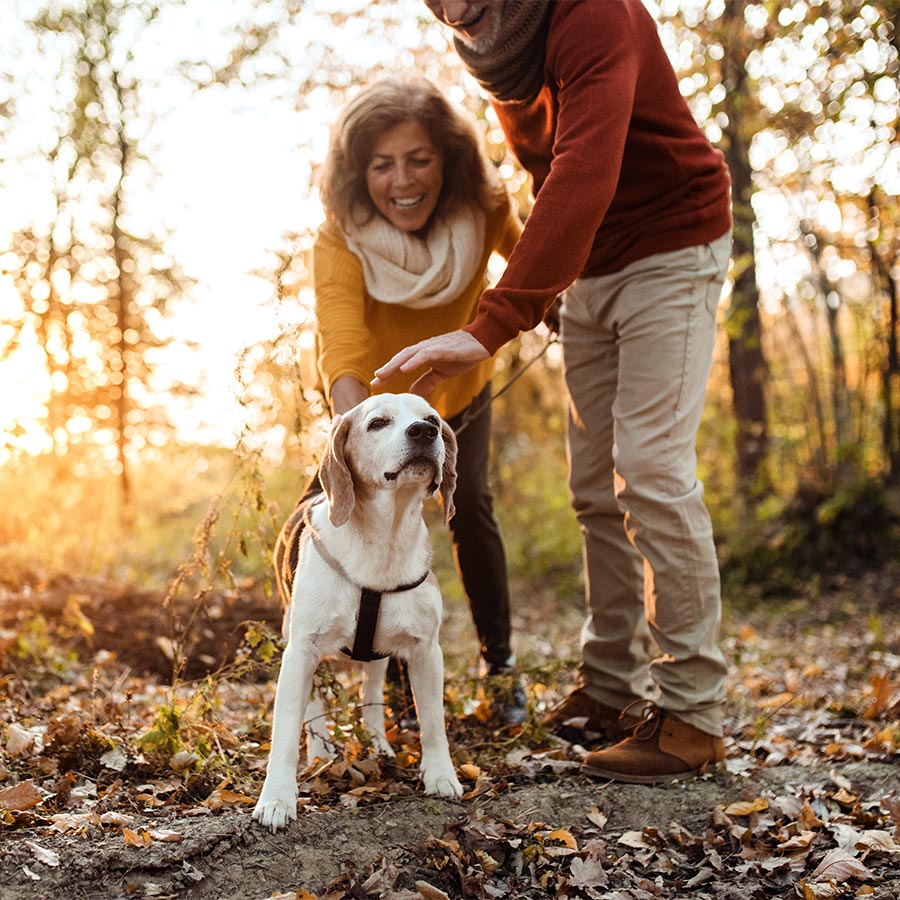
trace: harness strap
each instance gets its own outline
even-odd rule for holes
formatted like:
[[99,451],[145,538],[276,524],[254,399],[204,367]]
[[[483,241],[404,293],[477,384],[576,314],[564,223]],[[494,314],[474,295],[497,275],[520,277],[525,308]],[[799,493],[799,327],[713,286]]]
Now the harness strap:
[[397,593],[410,590],[422,584],[430,573],[426,572],[417,581],[400,586],[390,591],[383,592],[363,587],[361,593],[357,622],[352,650],[344,647],[340,651],[355,661],[371,661],[388,657],[391,653],[379,653],[374,651],[373,647],[383,593]]
[[337,573],[347,581],[360,589],[360,602],[352,650],[344,646],[340,651],[353,660],[367,662],[388,657],[391,653],[378,653],[374,651],[374,640],[379,616],[382,597],[384,593],[399,593],[414,589],[424,583],[430,573],[428,569],[418,580],[384,591],[376,590],[359,585],[349,577],[343,567],[326,549],[319,535],[311,523],[310,508],[307,508],[304,518],[307,529],[314,547],[325,562]]
[[373,649],[375,631],[377,626],[382,597],[382,593],[368,588],[362,588],[355,635],[352,650],[341,648],[342,652],[353,660],[362,661],[369,661],[384,658],[390,654],[375,653]]

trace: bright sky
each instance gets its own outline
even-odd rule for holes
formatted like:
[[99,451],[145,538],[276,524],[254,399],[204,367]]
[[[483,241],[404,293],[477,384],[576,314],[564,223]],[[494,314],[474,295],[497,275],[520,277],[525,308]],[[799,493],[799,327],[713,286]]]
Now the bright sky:
[[[205,398],[198,404],[172,412],[186,436],[229,442],[243,424],[243,411],[235,401],[234,367],[239,353],[250,344],[278,333],[277,313],[268,302],[271,286],[249,273],[272,265],[272,254],[284,232],[314,228],[321,219],[321,208],[308,189],[312,164],[324,158],[329,126],[336,112],[327,102],[326,92],[308,94],[304,111],[295,110],[295,89],[282,83],[263,84],[250,92],[216,87],[203,91],[193,90],[173,73],[178,62],[195,54],[222,65],[233,43],[234,25],[246,15],[249,4],[240,0],[187,0],[183,9],[171,9],[132,47],[141,75],[158,84],[145,93],[158,118],[146,138],[157,174],[152,190],[136,194],[135,218],[162,224],[171,231],[170,253],[198,283],[162,330],[201,345],[197,357],[175,349],[163,369],[189,383],[202,378]],[[14,135],[13,154],[23,154],[39,145],[42,120],[38,110],[50,95],[50,84],[35,77],[39,61],[24,19],[44,4],[33,0],[0,3],[0,54],[16,79],[35,85],[30,99],[36,114],[24,116]],[[316,0],[306,5],[300,27],[305,38],[319,38],[339,54],[351,53],[355,65],[375,65],[403,59],[399,49],[359,41],[366,0]],[[38,406],[47,389],[28,372],[35,353],[25,347],[14,359],[0,360],[0,389],[16,399],[0,406],[0,428]],[[32,177],[3,178],[0,208],[0,236],[25,222],[37,199],[46,196],[46,173],[32,168]],[[421,0],[400,0],[409,22],[404,35],[414,43]],[[0,277],[0,321],[20,305],[9,284]],[[337,8],[356,12],[336,31],[328,14]],[[0,81],[0,103],[6,90]]]

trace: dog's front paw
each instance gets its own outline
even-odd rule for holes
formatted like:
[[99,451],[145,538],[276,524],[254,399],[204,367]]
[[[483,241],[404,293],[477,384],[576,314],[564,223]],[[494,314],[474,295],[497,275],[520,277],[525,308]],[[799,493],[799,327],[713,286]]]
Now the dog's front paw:
[[269,828],[273,833],[297,818],[297,806],[295,798],[289,802],[281,799],[265,801],[261,797],[253,811],[253,818],[265,827]]
[[273,788],[266,783],[253,812],[253,818],[265,827],[270,829],[273,833],[297,818],[297,796],[296,787],[292,788],[287,786],[282,789]]
[[422,772],[425,794],[451,798],[460,798],[463,793],[463,789],[452,767],[446,768],[437,768]]
[[288,803],[282,800],[278,800],[267,802],[260,800],[254,809],[253,818],[265,827],[269,828],[273,833],[287,825],[289,821],[297,820],[296,806],[296,800]]

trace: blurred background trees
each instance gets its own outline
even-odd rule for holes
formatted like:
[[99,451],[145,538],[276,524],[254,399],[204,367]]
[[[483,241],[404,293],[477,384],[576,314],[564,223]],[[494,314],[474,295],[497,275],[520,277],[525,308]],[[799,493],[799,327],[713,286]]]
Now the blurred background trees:
[[[202,443],[172,410],[196,394],[198,425],[204,424],[203,388],[183,360],[205,349],[183,336],[169,313],[197,297],[169,235],[179,229],[145,202],[159,184],[167,117],[181,97],[206,93],[282,120],[306,187],[295,217],[256,273],[269,302],[273,328],[235,360],[235,391],[244,415],[237,456],[252,463],[278,518],[315,465],[322,444],[324,411],[311,362],[309,246],[320,215],[315,206],[314,174],[336,111],[358,85],[388,68],[416,68],[478,116],[489,152],[527,215],[529,183],[508,154],[490,109],[419,0],[291,0],[128,2],[121,0],[19,2],[16,24],[26,23],[27,45],[15,46],[0,65],[0,191],[13,197],[26,179],[36,200],[0,212],[0,379],[27,371],[37,403],[17,418],[8,404],[0,470],[0,499],[15,512],[0,530],[6,548],[22,543],[36,512],[46,523],[68,502],[109,520],[108,543],[139,512],[184,538],[208,496],[234,466],[234,442]],[[835,564],[848,522],[876,522],[858,555],[875,560],[895,519],[900,475],[900,374],[898,331],[900,148],[897,138],[900,7],[894,0],[648,0],[697,120],[726,155],[734,182],[735,244],[732,277],[720,310],[723,326],[702,434],[700,467],[724,556],[746,582],[814,544]],[[553,347],[496,406],[494,477],[514,571],[534,582],[575,590],[580,564],[577,531],[567,506],[563,441],[565,413],[558,348]],[[545,332],[524,335],[502,351],[496,383],[501,384],[544,347]],[[22,505],[23,483],[39,484],[42,472],[55,484]],[[96,506],[109,478],[117,479],[116,500]],[[101,569],[117,557],[112,553],[91,557]],[[248,555],[247,571],[258,570],[262,552]],[[174,568],[178,544],[163,543]],[[249,174],[236,170],[226,193]]]

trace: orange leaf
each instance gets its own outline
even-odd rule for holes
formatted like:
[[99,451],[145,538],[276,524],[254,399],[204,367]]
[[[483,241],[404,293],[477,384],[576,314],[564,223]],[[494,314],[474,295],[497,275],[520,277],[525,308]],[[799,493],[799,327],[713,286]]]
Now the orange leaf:
[[797,823],[803,831],[813,830],[822,827],[824,823],[817,816],[809,803],[808,799],[805,799],[803,804],[797,816]]
[[124,826],[122,832],[125,843],[130,846],[145,848],[150,846],[152,839],[149,832],[145,830],[138,831],[136,832]]
[[558,841],[566,847],[573,850],[578,850],[576,839],[568,830],[562,829],[557,829],[548,834],[545,841]]
[[832,795],[832,798],[840,805],[846,808],[853,807],[859,798],[842,787],[839,791]]
[[865,719],[875,719],[890,706],[895,690],[894,684],[886,674],[874,674],[869,681],[872,687],[873,698],[870,704],[862,714]]
[[768,801],[764,798],[757,798],[750,801],[740,801],[727,805],[723,810],[726,815],[733,816],[748,816],[755,812],[766,811],[769,807]]
[[255,800],[248,796],[234,791],[217,788],[201,805],[216,809],[220,808],[223,806],[237,804],[255,804]]

